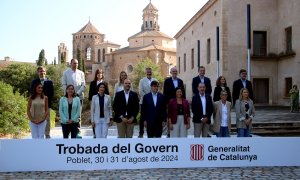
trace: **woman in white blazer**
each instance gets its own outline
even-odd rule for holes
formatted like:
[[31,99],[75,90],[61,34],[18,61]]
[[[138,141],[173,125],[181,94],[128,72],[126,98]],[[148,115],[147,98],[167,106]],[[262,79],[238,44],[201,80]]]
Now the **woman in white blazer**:
[[104,83],[99,83],[97,87],[98,91],[98,94],[97,94],[92,97],[91,108],[91,120],[92,124],[95,129],[96,138],[105,138],[107,137],[108,127],[112,125],[112,114],[111,97],[103,92],[105,92],[105,87],[106,87]]

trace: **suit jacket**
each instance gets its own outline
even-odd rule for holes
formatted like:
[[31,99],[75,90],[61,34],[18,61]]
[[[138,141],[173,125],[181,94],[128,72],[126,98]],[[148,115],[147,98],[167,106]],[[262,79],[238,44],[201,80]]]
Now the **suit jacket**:
[[[149,81],[150,80],[146,77],[145,77],[141,79],[139,83],[139,89],[138,87],[139,91],[140,99],[140,104],[144,103],[143,102],[143,96],[151,91],[151,87]],[[157,79],[153,78],[151,78],[151,82],[155,80],[157,81]]]
[[148,125],[153,125],[153,124],[161,127],[161,123],[164,121],[165,123],[167,118],[166,106],[165,97],[159,92],[157,92],[157,102],[155,107],[154,104],[152,94],[152,92],[151,92],[143,96],[143,101],[141,113],[141,117],[142,121],[146,121]]
[[[171,118],[171,122],[172,124],[176,124],[177,122],[178,106],[176,98],[169,100],[168,109],[168,118]],[[184,124],[187,124],[188,122],[187,120],[190,116],[190,109],[189,104],[187,100],[183,99],[182,101],[184,116],[183,114],[184,118]]]
[[212,99],[210,95],[205,95],[206,103],[206,115],[203,115],[203,111],[201,99],[199,93],[197,93],[192,99],[192,103],[193,121],[195,123],[202,123],[201,119],[205,117],[209,118],[207,123],[210,124],[211,122],[211,115],[212,115],[214,110],[213,103]]
[[[51,108],[52,106],[52,99],[54,95],[54,92],[53,83],[50,79],[46,78],[44,81],[43,90],[44,96],[45,94],[48,98],[48,107]],[[40,78],[38,78],[34,79],[31,83],[30,88],[30,94],[32,95],[34,91],[33,86],[37,83],[41,83]]]
[[[223,89],[219,86],[216,86],[214,90],[213,101],[215,102],[220,100],[221,98],[220,99],[220,94],[222,90]],[[227,101],[232,102],[230,89],[228,88],[230,87],[226,86],[225,89],[227,92]]]
[[[221,125],[222,125],[222,101],[220,100],[221,101],[216,101],[214,104],[214,118],[213,129],[215,133],[219,133]],[[231,127],[231,103],[228,101],[226,101],[227,115],[227,125],[230,133]]]
[[[93,81],[90,83],[89,94],[88,100],[91,101],[93,96],[97,94],[98,94],[97,83],[97,81]],[[105,84],[105,92],[104,92],[105,94],[109,95],[108,83],[105,81],[102,82]]]
[[[163,94],[165,97],[167,103],[169,103],[169,102],[171,99],[176,97],[176,93],[174,84],[172,78],[173,77],[171,77],[167,78],[164,82],[164,85]],[[177,78],[178,82],[178,87],[181,87],[183,92],[183,98],[187,97],[185,95],[185,90],[183,82],[181,79]]]
[[[236,114],[236,124],[237,128],[246,128],[246,123],[245,125],[244,121],[246,118],[245,103],[242,101],[239,100],[239,98],[236,102],[235,108]],[[252,99],[246,102],[249,104],[249,118],[251,118],[253,120],[255,114],[255,110]],[[251,129],[252,125],[252,121],[249,126]]]
[[[199,93],[198,88],[199,83],[201,82],[199,74],[198,76],[194,77],[192,81],[192,90],[194,95],[198,94]],[[204,83],[206,87],[206,89],[205,94],[210,95],[211,95],[212,91],[212,88],[210,79],[206,77],[204,77]]]
[[[100,120],[100,111],[99,98],[98,94],[92,97],[91,110],[91,122],[96,122]],[[109,123],[109,122],[112,117],[112,113],[111,98],[109,95],[104,94],[104,118],[105,118],[107,123]]]
[[127,113],[127,117],[129,118],[133,117],[134,118],[133,123],[136,123],[136,116],[138,115],[139,111],[139,100],[138,95],[137,93],[133,91],[129,91],[129,96],[127,105],[125,96],[124,91],[120,91],[116,93],[114,100],[113,109],[115,113],[114,120],[114,121],[118,123],[122,122],[121,116],[126,117],[126,111]]
[[85,76],[83,72],[78,69],[74,72],[76,72],[76,82],[74,82],[72,77],[73,71],[71,68],[69,68],[65,71],[64,71],[62,79],[62,87],[65,94],[66,92],[66,87],[71,84],[74,85],[75,91],[77,93],[81,100],[83,100],[84,96],[85,86],[86,86],[85,81]]
[[[233,86],[232,97],[233,101],[233,105],[235,105],[237,99],[239,99],[240,90],[245,87],[243,85],[243,84],[241,79],[237,79],[239,80],[234,81]],[[247,88],[249,92],[249,96],[252,101],[254,101],[253,92],[252,85],[251,81],[247,80],[246,81],[246,88]]]
[[[63,96],[64,97],[61,97],[59,104],[59,108],[60,120],[62,124],[66,124],[69,119],[68,102],[68,101],[67,97]],[[79,120],[81,109],[81,105],[79,97],[74,97],[73,100],[72,104],[71,117],[72,121],[77,122],[79,122]]]

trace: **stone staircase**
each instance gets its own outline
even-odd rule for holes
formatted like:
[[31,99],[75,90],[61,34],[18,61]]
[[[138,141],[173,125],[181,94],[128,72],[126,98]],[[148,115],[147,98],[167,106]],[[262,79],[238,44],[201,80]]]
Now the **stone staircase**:
[[[291,121],[288,121],[284,122],[263,122],[253,123],[252,127],[251,134],[259,136],[274,137],[284,137],[288,136],[293,137],[299,137],[300,135],[300,122]],[[236,133],[236,124],[232,124],[231,132]]]

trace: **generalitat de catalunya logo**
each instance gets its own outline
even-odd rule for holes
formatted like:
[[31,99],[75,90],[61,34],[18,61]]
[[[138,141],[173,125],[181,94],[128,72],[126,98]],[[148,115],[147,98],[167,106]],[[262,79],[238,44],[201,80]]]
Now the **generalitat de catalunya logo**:
[[202,144],[191,144],[190,147],[190,159],[193,161],[200,161],[204,160],[204,145]]

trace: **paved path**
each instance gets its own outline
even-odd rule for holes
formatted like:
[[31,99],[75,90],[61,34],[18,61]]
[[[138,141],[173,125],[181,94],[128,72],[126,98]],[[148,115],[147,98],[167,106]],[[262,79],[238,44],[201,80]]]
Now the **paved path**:
[[6,173],[0,173],[0,179],[48,179],[65,180],[69,179],[73,180],[98,179],[111,179],[115,180],[128,179],[136,179],[140,180],[149,179],[158,179],[175,180],[180,179],[184,180],[203,179],[230,179],[234,180],[241,179],[248,179],[271,180],[280,180],[286,179],[291,180],[296,179],[300,179],[300,167],[247,167],[243,168],[199,168],[177,169],[154,169],[132,170],[113,170],[91,171],[68,171],[46,172],[28,172]]

